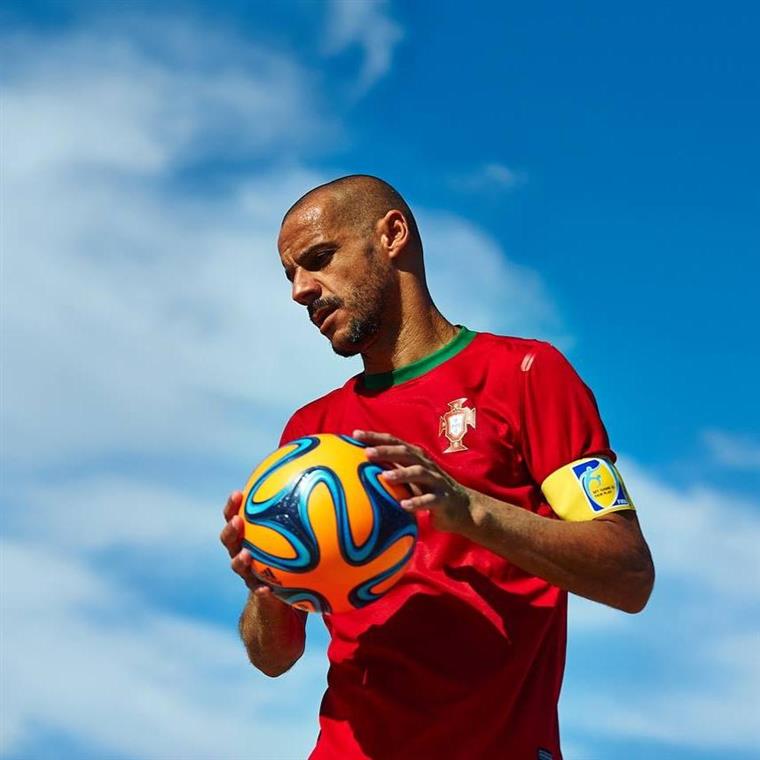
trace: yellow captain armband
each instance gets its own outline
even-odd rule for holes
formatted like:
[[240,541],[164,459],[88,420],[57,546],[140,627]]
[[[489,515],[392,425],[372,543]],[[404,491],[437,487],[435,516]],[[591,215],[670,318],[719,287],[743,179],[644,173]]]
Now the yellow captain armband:
[[541,488],[550,506],[561,519],[569,521],[586,521],[611,512],[636,509],[614,464],[607,459],[594,457],[581,459],[561,467],[546,478],[542,484]]

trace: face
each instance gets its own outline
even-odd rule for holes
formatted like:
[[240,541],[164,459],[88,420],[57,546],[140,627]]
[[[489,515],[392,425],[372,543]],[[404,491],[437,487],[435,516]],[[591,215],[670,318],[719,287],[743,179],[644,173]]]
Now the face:
[[342,356],[352,356],[365,350],[373,341],[381,329],[388,306],[392,277],[391,267],[378,249],[372,232],[362,232],[353,225],[342,223],[321,204],[314,203],[288,217],[280,233],[278,246],[285,273],[292,286],[292,299],[306,307],[310,319],[331,344],[334,352]]

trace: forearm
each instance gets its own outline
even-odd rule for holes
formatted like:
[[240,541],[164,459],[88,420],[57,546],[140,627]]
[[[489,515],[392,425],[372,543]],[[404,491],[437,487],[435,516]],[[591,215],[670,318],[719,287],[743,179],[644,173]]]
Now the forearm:
[[305,619],[306,613],[289,606],[279,600],[270,593],[263,594],[251,592],[241,615],[239,625],[240,634],[251,662],[257,669],[272,677],[280,675],[289,669],[303,653],[305,644]]
[[651,592],[654,574],[650,555],[632,512],[613,514],[586,522],[567,522],[547,518],[468,489],[470,498],[468,519],[461,530],[462,534],[510,561],[524,570],[568,591],[628,612],[638,612],[643,608]]

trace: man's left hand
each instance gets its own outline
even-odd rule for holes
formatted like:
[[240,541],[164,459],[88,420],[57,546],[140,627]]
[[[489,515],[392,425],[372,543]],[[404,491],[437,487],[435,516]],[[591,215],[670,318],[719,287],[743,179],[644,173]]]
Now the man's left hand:
[[411,512],[430,510],[433,526],[439,530],[460,533],[471,523],[470,507],[471,499],[470,492],[441,469],[427,454],[425,450],[385,433],[355,430],[352,437],[368,445],[366,452],[368,460],[380,465],[394,465],[393,469],[386,470],[382,476],[389,484],[407,484],[415,495],[400,502],[402,508]]

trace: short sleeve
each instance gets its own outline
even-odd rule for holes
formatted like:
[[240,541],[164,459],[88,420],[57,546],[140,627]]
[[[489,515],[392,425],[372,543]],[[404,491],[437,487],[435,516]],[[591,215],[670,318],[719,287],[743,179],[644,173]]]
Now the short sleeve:
[[528,469],[535,482],[540,485],[551,474],[565,465],[585,457],[596,456],[604,457],[614,463],[615,455],[610,448],[607,432],[602,422],[594,396],[565,357],[552,344],[537,342],[523,357],[519,371],[522,387],[521,432],[523,452]]
[[280,447],[306,434],[303,427],[302,420],[302,416],[299,410],[291,416],[284,429],[281,435],[279,445]]

